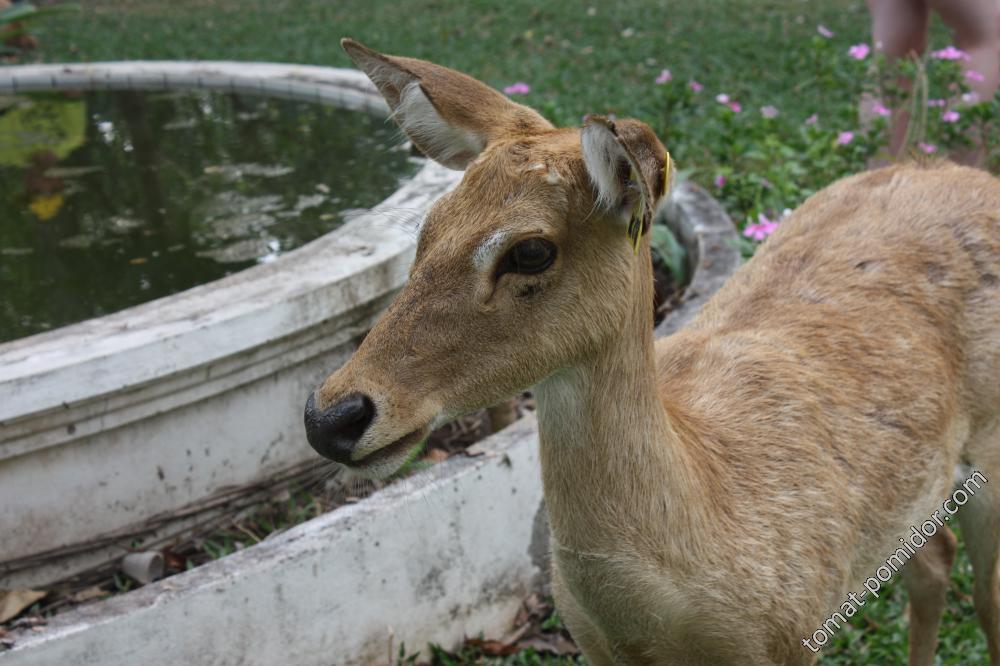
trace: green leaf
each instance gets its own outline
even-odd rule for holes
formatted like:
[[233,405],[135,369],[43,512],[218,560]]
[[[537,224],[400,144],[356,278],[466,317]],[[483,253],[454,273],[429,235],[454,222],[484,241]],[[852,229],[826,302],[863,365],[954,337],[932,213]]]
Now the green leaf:
[[29,165],[32,155],[42,151],[50,152],[62,159],[85,141],[86,109],[85,100],[51,97],[23,102],[5,111],[0,117],[0,164],[18,166]]
[[687,284],[688,280],[687,261],[687,253],[685,248],[679,243],[671,230],[663,224],[651,224],[650,239],[652,248],[658,258],[664,263],[679,285]]
[[5,9],[0,12],[0,23],[6,23],[20,20],[37,12],[38,10],[35,6],[29,3],[22,3],[20,4],[14,4]]
[[0,24],[8,23],[18,21],[33,21],[50,16],[72,12],[79,12],[81,9],[80,5],[74,4],[61,4],[38,8],[30,4],[15,4],[0,13]]
[[690,180],[694,173],[698,170],[694,168],[687,168],[685,169],[674,169],[672,176],[672,187],[675,187],[686,181]]

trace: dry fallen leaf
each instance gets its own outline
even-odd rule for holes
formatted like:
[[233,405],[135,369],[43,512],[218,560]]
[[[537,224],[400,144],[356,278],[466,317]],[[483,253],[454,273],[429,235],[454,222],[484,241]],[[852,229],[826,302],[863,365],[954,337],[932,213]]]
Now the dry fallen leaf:
[[517,645],[518,649],[532,649],[540,653],[546,653],[558,656],[579,654],[579,648],[560,634],[541,637],[535,637],[520,641]]
[[4,590],[0,591],[0,622],[5,622],[16,616],[39,600],[46,596],[48,592],[29,589],[19,589],[15,590]]
[[465,646],[480,650],[486,656],[492,656],[499,657],[512,655],[520,649],[514,645],[505,645],[502,641],[486,639],[470,638],[465,640]]
[[438,448],[431,448],[426,454],[424,458],[434,463],[438,463],[446,460],[449,456],[448,452]]
[[186,558],[166,548],[162,553],[164,557],[167,570],[185,571],[186,567]]
[[533,593],[525,598],[515,618],[513,626],[518,627],[527,623],[540,621],[549,615],[552,610],[551,606],[544,601],[538,593]]
[[482,442],[478,442],[468,447],[465,451],[465,455],[468,457],[477,457],[494,458],[498,456],[498,452],[487,447],[483,446]]
[[13,629],[21,629],[39,627],[47,625],[47,619],[39,615],[25,615],[11,622],[9,626]]
[[74,593],[68,598],[75,603],[80,603],[108,595],[110,594],[100,585],[95,585]]
[[501,639],[501,643],[507,646],[511,646],[517,644],[529,630],[533,629],[532,625],[526,622],[513,631],[509,633]]

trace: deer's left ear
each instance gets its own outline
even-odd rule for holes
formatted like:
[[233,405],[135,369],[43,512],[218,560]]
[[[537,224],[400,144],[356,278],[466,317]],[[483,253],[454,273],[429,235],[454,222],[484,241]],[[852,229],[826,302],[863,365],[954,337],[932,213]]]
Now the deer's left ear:
[[629,119],[613,121],[601,116],[587,116],[582,132],[582,152],[587,170],[596,192],[598,204],[613,212],[627,214],[640,225],[639,233],[646,232],[657,207],[669,190],[672,171],[670,156],[651,128],[640,121]]
[[395,120],[418,148],[429,157],[449,168],[462,170],[492,141],[500,138],[534,134],[552,129],[552,125],[531,108],[515,103],[497,91],[467,75],[423,60],[382,54],[346,37],[340,42],[346,52],[376,85],[392,111]]

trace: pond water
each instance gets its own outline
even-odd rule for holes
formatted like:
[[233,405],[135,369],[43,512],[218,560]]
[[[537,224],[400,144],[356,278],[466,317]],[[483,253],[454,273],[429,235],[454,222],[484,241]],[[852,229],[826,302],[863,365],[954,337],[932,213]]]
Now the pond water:
[[372,207],[391,193],[421,165],[398,142],[394,126],[370,115],[313,104],[230,94],[193,92],[175,93],[101,92],[0,96],[0,342],[37,333],[172,294],[274,258],[333,229],[359,208]]

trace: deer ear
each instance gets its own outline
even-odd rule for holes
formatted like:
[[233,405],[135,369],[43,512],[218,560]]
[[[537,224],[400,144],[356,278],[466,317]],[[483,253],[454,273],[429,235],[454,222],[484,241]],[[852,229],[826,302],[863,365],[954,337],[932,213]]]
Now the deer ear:
[[342,48],[375,84],[388,104],[396,122],[422,152],[446,167],[462,171],[490,142],[499,138],[535,134],[552,129],[552,125],[530,108],[514,103],[497,91],[462,73],[421,60],[381,54],[353,40],[346,38],[341,41]]
[[629,119],[614,121],[602,116],[587,116],[582,132],[581,144],[585,165],[595,189],[598,204],[613,212],[626,213],[641,225],[636,233],[642,233],[647,230],[657,206],[668,192],[672,170],[672,164],[669,154],[649,126],[640,121]]

